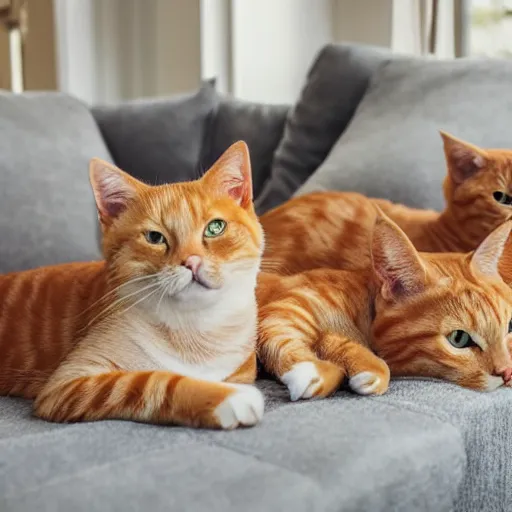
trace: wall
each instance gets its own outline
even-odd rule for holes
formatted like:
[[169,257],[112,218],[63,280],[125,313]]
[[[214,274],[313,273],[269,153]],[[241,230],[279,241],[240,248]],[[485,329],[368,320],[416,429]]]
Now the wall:
[[[372,45],[390,47],[392,39],[392,24],[393,0],[332,0],[332,11],[333,39],[336,41],[343,41],[368,44]],[[404,0],[407,2],[411,0]]]
[[57,86],[55,50],[54,23],[54,5],[53,0],[27,0],[26,4],[28,11],[28,30],[26,34],[23,51],[24,87],[27,90],[55,90]]

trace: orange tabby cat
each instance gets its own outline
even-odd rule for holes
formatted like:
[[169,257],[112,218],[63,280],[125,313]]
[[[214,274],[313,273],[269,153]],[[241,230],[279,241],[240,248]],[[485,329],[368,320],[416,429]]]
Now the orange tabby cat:
[[53,421],[85,421],[111,418],[200,427],[228,428],[253,425],[261,419],[264,406],[263,396],[255,387],[243,383],[253,383],[256,373],[255,344],[257,318],[255,288],[263,243],[262,231],[253,210],[250,162],[245,142],[232,145],[207,173],[197,181],[152,187],[139,182],[114,166],[96,159],[91,162],[90,176],[102,227],[105,262],[67,264],[0,276],[0,393],[35,398],[35,411],[38,416]]
[[[512,226],[511,220],[490,233],[474,253],[418,253],[400,228],[384,216],[378,216],[371,245],[372,263],[368,269],[357,271],[318,269],[290,276],[260,273],[258,289],[259,317],[259,356],[266,370],[275,375],[289,388],[291,400],[327,396],[336,391],[345,377],[349,377],[349,386],[359,394],[382,394],[387,390],[390,376],[421,376],[445,379],[467,387],[482,390],[492,390],[503,385],[512,385],[512,362],[508,347],[512,305],[512,291],[501,279],[497,267]],[[512,255],[508,251],[504,254],[510,259]]]
[[400,226],[418,250],[428,252],[466,252],[475,249],[490,232],[512,216],[512,150],[481,149],[442,132],[448,172],[443,186],[447,205],[443,212],[415,209],[380,199],[370,199],[356,193],[332,192],[319,192],[297,197],[266,213],[260,219],[265,232],[266,247],[261,270],[289,275],[314,268],[354,269],[366,266],[368,257],[367,241],[371,235],[376,215],[374,204]]

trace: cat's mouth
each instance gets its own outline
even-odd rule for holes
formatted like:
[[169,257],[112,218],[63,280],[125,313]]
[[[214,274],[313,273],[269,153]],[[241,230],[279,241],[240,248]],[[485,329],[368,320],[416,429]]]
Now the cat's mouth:
[[193,275],[190,283],[194,283],[206,289],[211,289],[213,288],[212,284],[202,277],[203,276],[197,275]]
[[212,290],[221,288],[221,284],[207,278],[201,272],[197,272],[192,274],[192,278],[190,284],[194,285],[194,284],[199,286],[207,290]]

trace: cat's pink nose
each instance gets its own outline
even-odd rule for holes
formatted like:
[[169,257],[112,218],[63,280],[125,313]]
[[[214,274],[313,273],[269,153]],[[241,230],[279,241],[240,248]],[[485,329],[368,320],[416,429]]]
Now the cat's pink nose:
[[505,383],[508,383],[511,379],[512,381],[512,368],[505,368],[499,371],[498,372],[498,373],[503,379]]
[[200,256],[196,255],[192,255],[188,257],[187,257],[183,264],[185,267],[192,271],[194,277],[197,273],[202,263],[202,260]]

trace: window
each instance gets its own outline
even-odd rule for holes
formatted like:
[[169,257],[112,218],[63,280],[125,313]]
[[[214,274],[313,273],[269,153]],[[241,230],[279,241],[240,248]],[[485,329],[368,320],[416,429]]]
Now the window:
[[512,58],[512,0],[470,0],[470,56]]

